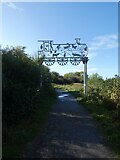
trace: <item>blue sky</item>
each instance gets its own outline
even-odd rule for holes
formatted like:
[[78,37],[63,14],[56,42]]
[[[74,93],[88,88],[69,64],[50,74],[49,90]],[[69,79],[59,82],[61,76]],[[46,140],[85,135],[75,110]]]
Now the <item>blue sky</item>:
[[[37,56],[38,45],[37,39],[50,39],[54,41],[54,43],[74,43],[76,37],[81,37],[81,43],[86,43],[89,49],[88,56],[89,60],[88,65],[88,75],[91,75],[92,73],[96,73],[100,74],[104,78],[108,77],[112,77],[116,74],[118,74],[118,27],[118,2],[84,2],[75,2],[77,3],[69,2],[57,3],[53,2],[49,3],[37,2],[19,2],[15,3],[11,2],[12,3],[2,3],[2,46],[15,46],[19,45],[26,46],[26,52],[33,56]],[[83,71],[83,66],[82,61],[79,66],[74,66],[69,63],[65,66],[59,66],[56,62],[53,66],[49,67],[51,71],[55,71],[63,75],[69,72]]]

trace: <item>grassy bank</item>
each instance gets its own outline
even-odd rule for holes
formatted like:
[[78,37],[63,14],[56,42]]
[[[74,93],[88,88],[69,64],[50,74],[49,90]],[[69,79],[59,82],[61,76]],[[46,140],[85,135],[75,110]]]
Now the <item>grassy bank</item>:
[[50,110],[51,112],[52,107],[55,102],[56,98],[56,95],[54,91],[49,95],[45,94],[41,96],[39,93],[40,92],[36,92],[35,98],[34,105],[37,106],[33,114],[32,114],[25,119],[25,118],[20,121],[17,125],[11,126],[6,126],[4,123],[3,126],[3,153],[2,157],[5,158],[19,158],[26,144],[36,137],[40,132],[42,129],[44,125],[47,120]]
[[[74,84],[70,85],[54,85],[55,88],[58,88],[69,92],[73,94],[76,98],[78,102],[84,105],[91,114],[95,120],[97,120],[100,125],[104,136],[108,143],[108,144],[112,150],[116,152],[119,156],[120,154],[120,127],[119,114],[118,110],[111,108],[102,102],[100,103],[90,96],[92,93],[88,93],[88,96],[87,98],[84,97],[83,92],[83,84]],[[95,94],[94,97],[95,95],[97,99],[97,97]]]

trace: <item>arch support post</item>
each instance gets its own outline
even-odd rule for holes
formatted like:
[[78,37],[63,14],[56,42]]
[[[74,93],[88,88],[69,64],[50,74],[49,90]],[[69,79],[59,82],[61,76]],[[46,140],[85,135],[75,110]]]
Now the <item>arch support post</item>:
[[87,96],[87,62],[85,62],[84,65],[84,95]]
[[87,97],[88,89],[88,81],[87,68],[88,57],[85,57],[84,61],[83,59],[84,69],[84,96]]

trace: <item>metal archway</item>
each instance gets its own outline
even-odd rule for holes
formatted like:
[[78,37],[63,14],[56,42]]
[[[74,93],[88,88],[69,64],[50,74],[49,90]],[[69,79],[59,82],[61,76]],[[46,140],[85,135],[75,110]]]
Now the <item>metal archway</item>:
[[55,44],[54,45],[53,40],[38,40],[39,44],[40,44],[38,52],[38,57],[43,57],[43,61],[47,66],[51,66],[52,65],[56,62],[60,65],[63,66],[67,64],[69,61],[72,65],[76,65],[75,66],[80,64],[80,62],[83,62],[84,66],[84,95],[87,96],[87,68],[88,56],[87,58],[88,52],[88,48],[86,44],[84,43],[80,43],[80,38],[75,38],[75,43]]

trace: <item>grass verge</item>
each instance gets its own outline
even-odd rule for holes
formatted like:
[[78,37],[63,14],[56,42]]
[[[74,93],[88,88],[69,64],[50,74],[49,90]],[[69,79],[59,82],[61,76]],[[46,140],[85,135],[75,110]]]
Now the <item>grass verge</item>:
[[41,102],[41,96],[40,98],[39,94],[36,94],[36,100],[34,105],[38,106],[34,113],[26,119],[21,120],[20,123],[14,126],[9,126],[9,127],[4,124],[3,127],[3,144],[2,151],[3,149],[2,157],[5,158],[19,158],[26,144],[36,137],[38,133],[40,133],[43,127],[47,120],[49,113],[51,110],[54,103],[55,103],[56,97],[55,93],[54,93],[49,96],[44,95]]

